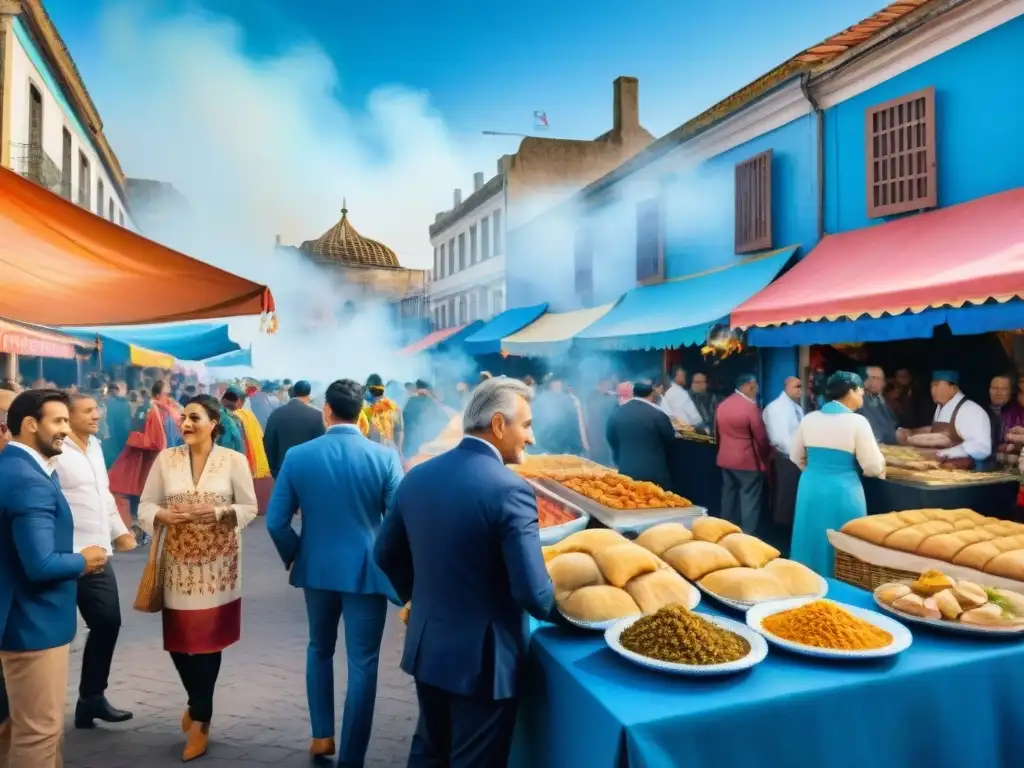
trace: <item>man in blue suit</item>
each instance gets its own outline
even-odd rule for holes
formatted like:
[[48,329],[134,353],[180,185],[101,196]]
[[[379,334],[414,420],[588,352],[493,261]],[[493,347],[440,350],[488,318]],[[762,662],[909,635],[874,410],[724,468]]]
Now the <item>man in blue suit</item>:
[[529,484],[503,465],[523,462],[525,446],[533,444],[530,388],[519,381],[503,377],[486,380],[475,389],[462,419],[466,436],[456,448],[412,469],[401,485],[376,542],[375,559],[403,601],[412,600],[402,668],[415,678],[422,720],[408,765],[432,765],[456,768],[497,768],[507,764],[516,717],[527,641],[524,610],[540,620],[557,621],[552,585],[542,557],[535,496]]
[[69,645],[77,629],[77,578],[100,571],[108,558],[103,547],[88,547],[75,554],[73,516],[60,488],[52,460],[62,452],[63,443],[70,433],[68,396],[54,390],[27,390],[16,397],[8,409],[7,422],[12,438],[0,454],[0,663],[6,691],[1,711],[9,710],[9,719],[0,726],[0,765],[26,767],[59,765],[68,675]]
[[[377,685],[378,661],[391,586],[373,561],[373,547],[385,513],[397,489],[402,475],[396,452],[364,438],[357,425],[364,402],[364,388],[352,380],[339,380],[327,387],[323,412],[328,428],[325,435],[289,449],[277,478],[267,514],[267,528],[284,563],[291,569],[291,585],[304,589],[310,636],[307,654],[307,693],[313,741],[309,752],[316,757],[335,754],[333,662],[339,622],[343,614],[348,668],[348,687],[345,701],[338,766],[345,768],[362,767],[370,737]],[[292,518],[301,508],[301,534],[292,529]]]

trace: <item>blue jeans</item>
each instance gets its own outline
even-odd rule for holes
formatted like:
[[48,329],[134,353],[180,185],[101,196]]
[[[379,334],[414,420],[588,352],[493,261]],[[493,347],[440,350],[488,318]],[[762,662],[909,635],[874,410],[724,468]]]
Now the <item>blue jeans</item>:
[[344,614],[344,631],[348,676],[338,758],[338,766],[362,766],[371,734],[377,684],[379,654],[387,611],[387,598],[381,595],[359,594],[313,589],[304,589],[309,627],[306,673],[307,695],[313,739],[332,738],[335,726],[333,662],[340,620]]

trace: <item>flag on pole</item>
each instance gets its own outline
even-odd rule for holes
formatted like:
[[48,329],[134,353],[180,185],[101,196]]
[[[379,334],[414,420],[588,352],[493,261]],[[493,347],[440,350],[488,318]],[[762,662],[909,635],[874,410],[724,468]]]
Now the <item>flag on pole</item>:
[[534,111],[534,118],[535,130],[543,131],[548,129],[549,125],[547,115],[545,111]]

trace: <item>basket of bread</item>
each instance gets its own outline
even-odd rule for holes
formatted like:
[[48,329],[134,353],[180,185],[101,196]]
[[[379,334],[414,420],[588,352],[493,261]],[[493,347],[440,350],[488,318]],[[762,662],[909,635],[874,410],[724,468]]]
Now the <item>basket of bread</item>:
[[720,518],[704,517],[693,521],[690,530],[678,523],[668,523],[652,527],[639,536],[635,543],[660,558],[681,575],[724,604],[742,610],[760,602],[797,597],[823,597],[827,592],[827,582],[804,565],[781,557],[777,549],[755,537],[745,534],[734,524]]
[[985,586],[976,582],[956,579],[938,570],[928,570],[912,581],[893,582],[881,585],[874,592],[875,602],[886,611],[908,621],[964,633],[1024,636],[1024,595],[1014,591]]
[[835,568],[837,577],[853,585],[872,590],[887,582],[912,580],[927,570],[939,570],[954,577],[974,581],[991,581],[995,586],[1011,588],[1024,583],[1024,524],[983,516],[970,509],[920,509],[866,516],[849,521],[838,532],[829,531],[827,536],[835,549]]
[[556,544],[543,549],[546,565],[554,587],[556,602],[561,613],[572,623],[583,628],[603,631],[620,619],[640,614],[653,614],[667,605],[680,604],[692,609],[698,604],[700,597],[696,589],[666,564],[647,550],[610,529],[588,529],[571,535]]

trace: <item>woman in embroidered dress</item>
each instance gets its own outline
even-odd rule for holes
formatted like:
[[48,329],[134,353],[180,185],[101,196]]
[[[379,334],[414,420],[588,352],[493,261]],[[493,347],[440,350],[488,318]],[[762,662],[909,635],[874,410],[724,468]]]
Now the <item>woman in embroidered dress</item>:
[[392,448],[401,454],[403,426],[402,413],[395,402],[385,395],[385,389],[382,378],[376,374],[371,374],[366,383],[366,405],[361,413],[358,425],[363,434],[373,441]]
[[182,759],[190,762],[206,753],[215,686],[221,663],[221,651],[240,640],[241,618],[240,531],[257,516],[257,501],[246,455],[215,444],[224,415],[219,402],[209,395],[198,395],[187,402],[182,421],[183,446],[161,451],[149,473],[139,506],[139,524],[152,535],[157,527],[167,527],[163,548],[164,582],[163,634],[165,650],[169,651],[189,698],[181,724],[188,736]]

